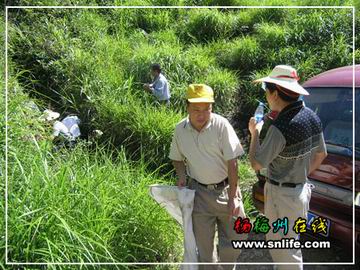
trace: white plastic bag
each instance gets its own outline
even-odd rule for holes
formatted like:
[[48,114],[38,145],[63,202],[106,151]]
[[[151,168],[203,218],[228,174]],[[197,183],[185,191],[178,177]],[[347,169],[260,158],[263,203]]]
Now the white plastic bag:
[[[182,225],[184,233],[184,257],[183,261],[186,263],[197,263],[196,244],[192,224],[192,219],[193,203],[195,195],[195,191],[187,188],[178,188],[177,186],[157,185],[150,185],[150,195],[162,206],[167,210],[170,215],[174,218]],[[199,266],[191,264],[185,264],[181,266],[180,270],[197,270]]]

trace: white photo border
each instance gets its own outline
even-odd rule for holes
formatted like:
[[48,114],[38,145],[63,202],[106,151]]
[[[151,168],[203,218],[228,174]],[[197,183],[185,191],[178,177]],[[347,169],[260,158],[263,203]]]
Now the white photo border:
[[[353,54],[353,125],[353,154],[352,158],[353,164],[353,198],[355,198],[355,7],[353,6],[5,6],[5,265],[15,265],[19,266],[26,265],[42,265],[46,266],[53,265],[210,265],[208,264],[217,265],[276,265],[296,265],[297,263],[252,262],[220,263],[205,263],[163,262],[127,262],[116,263],[112,262],[97,262],[93,263],[83,262],[48,262],[44,263],[28,262],[10,262],[8,259],[8,13],[9,9],[245,9],[252,8],[256,9],[263,8],[268,9],[272,8],[281,9],[352,9],[353,25],[353,40],[352,44]],[[303,265],[355,265],[355,204],[353,199],[353,251],[352,262],[323,262],[319,263],[307,262],[303,262]]]

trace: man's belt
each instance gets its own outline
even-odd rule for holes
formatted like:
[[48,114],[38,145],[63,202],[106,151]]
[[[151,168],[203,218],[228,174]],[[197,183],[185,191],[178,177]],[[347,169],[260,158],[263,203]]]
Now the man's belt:
[[266,177],[266,181],[272,184],[277,186],[286,187],[295,188],[300,185],[303,185],[303,183],[280,183],[278,182],[273,180]]
[[195,179],[194,178],[190,178],[195,181],[200,185],[210,190],[218,189],[218,188],[222,187],[226,187],[228,184],[228,178],[227,178],[220,182],[215,184],[205,184],[201,183]]

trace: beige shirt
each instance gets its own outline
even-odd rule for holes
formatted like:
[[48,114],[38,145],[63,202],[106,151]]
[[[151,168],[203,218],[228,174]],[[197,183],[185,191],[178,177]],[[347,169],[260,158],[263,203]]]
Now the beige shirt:
[[177,161],[184,161],[186,164],[187,174],[201,183],[206,184],[214,184],[223,181],[228,175],[227,161],[233,159],[237,158],[242,155],[244,151],[238,138],[233,128],[227,119],[219,115],[212,113],[208,124],[199,132],[192,127],[187,117],[177,124],[170,149],[169,159]]

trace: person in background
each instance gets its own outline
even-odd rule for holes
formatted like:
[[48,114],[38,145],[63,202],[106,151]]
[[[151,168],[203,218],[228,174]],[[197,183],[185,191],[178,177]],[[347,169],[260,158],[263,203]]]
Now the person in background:
[[73,142],[81,135],[79,126],[80,122],[80,120],[77,116],[73,115],[72,115],[65,117],[61,122],[57,120],[54,124],[53,128],[54,128],[53,136],[57,137],[58,136],[64,136],[69,142]]
[[170,89],[168,81],[162,73],[161,68],[159,64],[152,64],[151,67],[151,74],[153,78],[153,82],[150,84],[147,83],[143,85],[144,89],[154,95],[160,104],[169,105],[170,103]]
[[[266,240],[280,240],[284,238],[290,238],[299,239],[299,235],[293,229],[298,218],[307,219],[312,186],[307,182],[309,174],[318,168],[327,155],[321,122],[318,116],[311,110],[303,105],[303,101],[299,99],[300,95],[310,95],[298,82],[299,78],[295,69],[285,65],[280,65],[275,67],[269,76],[255,81],[263,83],[263,89],[266,93],[266,98],[271,110],[279,113],[276,118],[271,124],[260,146],[259,137],[263,122],[256,123],[256,119],[252,117],[248,124],[251,135],[249,158],[253,169],[257,171],[267,167],[267,175],[264,190],[264,213],[270,223],[283,224],[282,229],[276,232],[271,230],[266,235]],[[291,265],[282,264],[276,265],[276,269],[303,269],[301,249],[269,249],[274,262],[295,263]]]
[[49,123],[53,127],[53,132],[51,137],[54,142],[60,145],[68,145],[72,147],[75,145],[77,138],[81,136],[79,125],[81,120],[77,116],[73,115],[67,116],[61,121],[56,120],[60,117],[60,114],[49,109],[45,109],[41,118]]
[[[231,240],[238,240],[245,238],[244,234],[238,235],[234,229],[234,221],[240,216],[245,217],[241,194],[238,184],[238,159],[244,152],[241,144],[233,128],[227,119],[212,112],[212,105],[214,101],[214,94],[212,88],[203,84],[191,84],[188,88],[186,96],[188,116],[177,124],[171,145],[169,157],[172,161],[178,177],[177,184],[179,188],[184,187],[188,184],[189,188],[195,190],[194,206],[192,214],[193,229],[198,252],[198,261],[215,263],[217,259],[214,250],[214,240],[216,227],[219,235],[219,262],[235,263],[240,253],[238,249],[233,248]],[[233,269],[234,265],[217,265],[199,265],[199,269]]]

